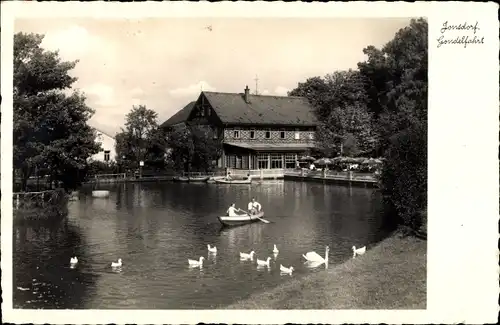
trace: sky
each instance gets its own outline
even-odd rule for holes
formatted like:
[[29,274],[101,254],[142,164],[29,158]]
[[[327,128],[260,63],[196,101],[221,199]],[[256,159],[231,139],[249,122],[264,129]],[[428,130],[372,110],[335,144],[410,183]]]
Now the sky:
[[150,18],[141,20],[121,19],[16,19],[15,32],[37,33],[45,35],[42,46],[48,50],[59,50],[62,60],[80,60],[71,74],[79,79],[73,86],[85,93],[88,105],[97,111],[88,124],[114,136],[123,127],[126,115],[134,105],[144,105],[158,113],[158,123],[163,122],[191,101],[196,100],[201,90],[210,91],[242,93],[247,84],[253,94],[258,80],[258,93],[265,95],[283,95],[308,78],[357,67],[357,63],[366,59],[362,50],[370,44],[379,48],[392,39],[397,31],[409,24],[410,18],[323,18]]

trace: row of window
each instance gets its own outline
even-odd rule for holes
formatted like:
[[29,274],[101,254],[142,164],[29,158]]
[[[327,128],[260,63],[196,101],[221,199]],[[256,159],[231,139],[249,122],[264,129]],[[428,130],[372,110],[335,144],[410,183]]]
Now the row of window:
[[[254,157],[231,155],[226,155],[226,167],[230,168],[241,169],[247,169],[251,167],[251,169],[277,169],[286,168],[288,169],[296,167],[296,162],[297,156],[294,154],[289,154],[285,155],[279,154],[260,154]],[[252,166],[249,165],[251,158],[253,161]]]
[[[233,130],[233,138],[237,138],[236,139],[240,138],[240,130]],[[264,132],[264,136],[267,140],[271,138],[271,132],[273,131],[268,130]],[[276,131],[279,132],[279,138],[281,139],[285,139],[286,137],[286,131]],[[250,134],[250,139],[255,139],[256,137],[256,131],[252,130],[248,133]],[[300,132],[295,130],[294,135],[294,139],[296,140],[300,140]],[[309,139],[312,140],[314,139],[314,133],[309,133]]]

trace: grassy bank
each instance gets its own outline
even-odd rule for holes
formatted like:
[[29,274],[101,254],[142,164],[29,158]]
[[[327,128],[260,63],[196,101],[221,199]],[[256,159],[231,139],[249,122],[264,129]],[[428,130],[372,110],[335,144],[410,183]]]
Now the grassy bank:
[[227,307],[229,309],[426,309],[426,289],[427,241],[412,237],[402,237],[398,234],[394,234],[374,247],[369,249],[364,256],[357,257],[337,266],[330,265],[328,270],[308,275],[299,279],[294,279],[267,292],[261,293]]

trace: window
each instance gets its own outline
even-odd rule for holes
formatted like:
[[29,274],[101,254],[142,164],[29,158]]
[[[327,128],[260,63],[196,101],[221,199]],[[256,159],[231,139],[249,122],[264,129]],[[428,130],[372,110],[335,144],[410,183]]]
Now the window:
[[300,132],[299,130],[295,130],[294,137],[295,140],[299,140],[300,138]]
[[268,169],[269,167],[268,162],[268,155],[266,154],[259,154],[257,158],[258,168],[259,169]]
[[285,155],[285,168],[290,169],[292,169],[296,167],[296,158],[295,154],[289,154]]
[[250,132],[250,139],[255,139],[255,132],[256,131],[252,130]]
[[226,168],[236,168],[236,156],[234,155],[227,155],[226,158]]
[[285,131],[280,131],[280,137],[281,139],[285,139]]
[[219,130],[216,126],[213,130],[213,139],[218,139],[218,134]]
[[271,137],[271,133],[268,129],[268,131],[265,131],[265,138],[268,139]]
[[105,150],[104,153],[104,161],[108,162],[109,160],[110,162],[110,150]]
[[240,136],[239,131],[240,130],[234,130],[233,133],[233,137],[235,138],[239,138],[239,134]]
[[237,169],[241,169],[242,167],[242,156],[237,156],[235,157],[236,159],[235,168]]
[[207,116],[210,116],[211,114],[211,109],[209,108],[207,108]]
[[203,107],[201,107],[199,111],[200,112],[200,116],[203,117],[205,116],[205,111]]
[[272,154],[271,157],[271,169],[276,169],[283,168],[283,156],[280,154]]

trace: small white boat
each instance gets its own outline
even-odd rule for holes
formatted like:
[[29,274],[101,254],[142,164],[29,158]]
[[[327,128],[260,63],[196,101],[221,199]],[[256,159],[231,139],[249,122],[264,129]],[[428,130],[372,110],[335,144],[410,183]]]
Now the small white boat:
[[256,252],[252,251],[249,253],[244,253],[240,252],[240,259],[245,260],[253,260],[253,257],[255,253]]
[[358,255],[364,255],[366,251],[366,246],[364,246],[360,248],[357,249],[355,246],[352,246],[353,254],[353,258],[354,258]]
[[197,260],[188,259],[188,262],[189,266],[194,267],[201,267],[203,264],[204,257],[200,257],[200,258],[197,262]]
[[208,181],[209,177],[207,176],[197,176],[193,177],[190,177],[188,178],[188,182],[204,182]]
[[117,268],[122,266],[122,262],[121,258],[117,260],[119,261],[117,262],[112,262],[111,265],[112,268]]
[[270,263],[271,257],[268,257],[267,260],[264,261],[264,260],[257,259],[257,265],[261,266],[265,266],[269,267],[270,265]]
[[92,191],[92,197],[95,198],[105,198],[109,197],[110,193],[108,190],[96,190]]
[[254,215],[245,214],[237,216],[219,216],[218,218],[222,225],[227,226],[236,226],[240,225],[259,221],[264,216],[264,212],[262,211]]
[[189,182],[189,177],[181,176],[175,176],[174,178],[173,176],[173,181],[180,182]]
[[293,266],[291,266],[288,268],[287,268],[280,264],[280,272],[283,274],[292,274],[293,270],[294,270]]
[[213,254],[217,253],[217,248],[215,246],[211,247],[210,244],[207,244],[207,246],[209,253],[213,253]]
[[217,179],[216,178],[215,183],[222,184],[251,184],[252,182],[251,178],[243,179],[236,179],[228,180],[224,178],[225,179]]
[[206,182],[209,183],[216,183],[216,180],[222,180],[226,178],[225,176],[212,176],[211,178],[210,176]]

